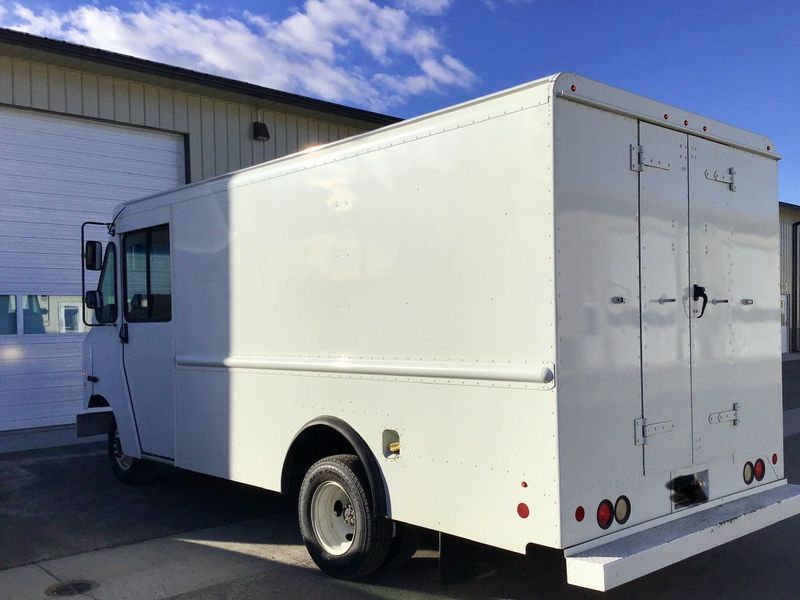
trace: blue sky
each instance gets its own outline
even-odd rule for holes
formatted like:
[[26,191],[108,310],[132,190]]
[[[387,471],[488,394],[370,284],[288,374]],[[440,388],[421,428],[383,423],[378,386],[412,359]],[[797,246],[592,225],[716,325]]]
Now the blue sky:
[[100,0],[0,0],[0,25],[237,78],[272,87],[407,117],[559,71],[575,72],[771,136],[784,159],[781,164],[781,200],[800,204],[800,133],[797,103],[800,95],[800,1],[683,1],[657,2],[541,0],[273,0],[266,2],[239,0],[210,5],[182,2],[131,2]]

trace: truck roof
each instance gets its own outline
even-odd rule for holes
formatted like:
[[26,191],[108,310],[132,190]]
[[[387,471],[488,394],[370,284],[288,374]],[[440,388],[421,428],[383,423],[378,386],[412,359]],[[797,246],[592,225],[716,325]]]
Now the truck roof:
[[[369,144],[369,140],[375,140],[379,148],[380,139],[400,129],[410,128],[429,120],[473,106],[537,87],[548,86],[548,101],[560,98],[679,131],[777,160],[781,159],[772,140],[766,136],[737,127],[572,73],[565,72],[555,74],[389,125],[354,136],[311,148],[266,162],[155,194],[121,203],[114,211],[117,215],[123,206],[130,207],[162,196],[164,205],[187,198],[183,194],[173,195],[177,192],[220,182],[241,174],[262,169],[268,165],[272,168],[283,163],[291,164],[321,150],[343,146]],[[154,207],[151,201],[146,208]]]

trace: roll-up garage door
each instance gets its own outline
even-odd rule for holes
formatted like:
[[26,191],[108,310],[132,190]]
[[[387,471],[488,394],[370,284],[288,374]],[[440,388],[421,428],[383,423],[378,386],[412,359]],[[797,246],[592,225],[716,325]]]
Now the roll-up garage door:
[[81,409],[81,352],[85,330],[80,313],[80,226],[85,220],[108,221],[116,204],[185,184],[184,139],[183,135],[18,109],[0,107],[0,431],[74,423],[75,414]]

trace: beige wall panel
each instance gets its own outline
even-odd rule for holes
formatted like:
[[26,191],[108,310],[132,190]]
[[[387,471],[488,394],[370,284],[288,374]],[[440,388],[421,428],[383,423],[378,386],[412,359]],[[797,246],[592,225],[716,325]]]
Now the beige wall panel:
[[275,149],[275,113],[270,110],[265,110],[262,115],[269,131],[269,139],[265,142],[256,142],[256,148],[257,152],[253,151],[253,160],[254,164],[265,162],[271,160],[277,156]]
[[108,120],[114,120],[115,116],[114,97],[114,80],[109,77],[98,77],[99,114],[100,118]]
[[174,116],[173,95],[171,90],[163,88],[158,88],[158,116],[159,128],[167,130],[174,130]]
[[200,144],[202,160],[202,165],[201,178],[205,179],[214,176],[215,168],[214,127],[214,105],[213,100],[204,97],[200,99],[201,113],[201,140]]
[[144,87],[145,119],[145,125],[152,127],[159,127],[159,97],[158,88],[149,85]]
[[282,113],[275,113],[275,128],[274,126],[275,133],[275,156],[278,157],[287,155],[286,126],[286,115]]
[[228,166],[228,171],[238,170],[242,167],[240,143],[239,108],[237,104],[228,103],[226,108],[227,110],[227,144]]
[[82,86],[82,81],[80,72],[67,70],[65,74],[65,85],[66,107],[66,112],[72,114],[83,115]]
[[13,77],[12,62],[10,58],[4,57],[0,57],[0,102],[8,104],[13,104]]
[[297,132],[296,130],[297,138],[298,150],[302,150],[308,146],[308,119],[304,118],[298,118],[297,121]]
[[82,100],[83,110],[82,115],[95,118],[99,117],[98,79],[95,75],[83,73],[81,78],[82,80]]
[[186,96],[187,116],[187,128],[189,136],[189,155],[190,173],[191,181],[199,181],[203,176],[202,145],[202,115],[200,98],[196,96]]
[[57,112],[66,112],[66,72],[61,68],[49,66],[48,69],[48,106],[49,110]]
[[315,146],[319,144],[319,134],[318,129],[319,125],[318,121],[314,120],[309,120],[308,125],[308,140],[307,147]]
[[26,107],[30,107],[31,97],[30,66],[29,61],[13,60],[13,103],[18,106]]
[[213,113],[213,127],[214,165],[213,175],[215,176],[228,172],[227,147],[226,141],[227,137],[227,107],[225,102],[221,101],[215,101]]
[[144,85],[130,82],[129,85],[129,96],[130,118],[130,122],[135,124],[144,125],[145,123],[145,112]]
[[114,111],[115,119],[120,122],[126,123],[130,122],[130,111],[129,88],[128,82],[123,80],[115,79],[114,82]]
[[31,107],[44,110],[48,109],[48,78],[47,67],[40,63],[31,63]]
[[172,93],[173,101],[173,117],[174,129],[183,133],[189,132],[188,131],[187,95],[182,92],[176,92],[178,91]]
[[239,105],[238,111],[239,117],[239,130],[240,152],[241,167],[250,167],[253,163],[253,145],[255,142],[252,136],[252,124],[255,120],[252,109],[244,105]]
[[298,118],[292,115],[287,115],[286,119],[287,143],[287,154],[291,154],[297,152],[299,148],[298,137]]

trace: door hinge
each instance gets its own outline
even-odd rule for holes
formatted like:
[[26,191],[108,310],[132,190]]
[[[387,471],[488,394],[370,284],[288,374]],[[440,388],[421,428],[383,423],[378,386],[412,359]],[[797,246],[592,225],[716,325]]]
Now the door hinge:
[[729,168],[727,173],[717,171],[708,169],[705,170],[705,176],[708,180],[723,183],[729,186],[730,191],[736,191],[735,178],[736,171],[734,167]]
[[733,426],[739,425],[740,419],[739,409],[740,407],[739,403],[734,403],[732,410],[720,412],[712,413],[708,416],[709,423],[714,424],[726,422],[732,422]]
[[669,170],[671,165],[668,161],[655,158],[646,154],[643,146],[631,144],[630,147],[630,167],[632,171],[642,172],[644,167],[651,167],[663,170]]
[[663,433],[671,432],[674,428],[674,423],[671,421],[667,421],[648,424],[647,419],[645,418],[639,418],[634,420],[635,438],[635,445],[647,445],[649,437]]

